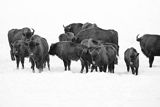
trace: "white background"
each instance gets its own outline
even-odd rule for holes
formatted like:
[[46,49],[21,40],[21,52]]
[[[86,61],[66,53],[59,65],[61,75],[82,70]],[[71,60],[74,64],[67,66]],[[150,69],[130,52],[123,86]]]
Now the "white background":
[[[51,0],[0,0],[0,7],[0,59],[0,107],[35,107],[33,106],[42,107],[51,107],[55,106],[59,107],[77,106],[79,107],[84,106],[88,107],[93,106],[108,107],[106,106],[114,107],[121,106],[128,107],[143,106],[148,107],[152,106],[156,107],[160,107],[160,88],[159,84],[160,78],[160,59],[156,56],[152,70],[148,66],[148,60],[142,53],[140,49],[139,44],[136,40],[137,34],[143,34],[147,33],[156,34],[160,34],[160,4],[159,0],[86,0],[57,0],[59,1]],[[86,22],[95,23],[100,27],[104,29],[114,29],[118,31],[119,35],[120,54],[119,59],[119,63],[115,69],[115,74],[95,73],[83,74],[79,74],[80,68],[80,62],[73,62],[71,68],[71,72],[64,72],[63,64],[61,60],[56,57],[51,57],[51,73],[46,68],[42,74],[33,74],[30,68],[30,65],[26,59],[25,70],[16,70],[16,64],[10,60],[9,47],[7,35],[8,31],[13,28],[17,28],[30,27],[35,29],[35,33],[47,39],[49,44],[57,42],[59,34],[63,33],[63,25],[67,25],[76,22],[84,23]],[[140,61],[139,76],[134,76],[130,73],[127,73],[123,58],[124,51],[131,46],[135,47],[140,54]]]

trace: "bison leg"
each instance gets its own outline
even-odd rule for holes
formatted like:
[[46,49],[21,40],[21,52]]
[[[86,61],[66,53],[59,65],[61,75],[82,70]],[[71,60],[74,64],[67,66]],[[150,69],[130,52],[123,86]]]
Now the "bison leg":
[[107,64],[106,66],[105,64],[103,69],[106,74],[107,68]]
[[17,57],[16,58],[17,69],[19,69],[19,65],[20,59],[21,58]]
[[138,69],[137,67],[135,71],[136,75],[138,75]]
[[126,63],[127,69],[128,73],[130,69],[130,66],[127,64]]
[[97,67],[96,65],[95,68],[96,72],[98,72]]
[[24,69],[24,58],[21,58],[22,69]]
[[66,72],[67,70],[67,61],[65,60],[63,60],[65,69]]
[[35,71],[34,66],[35,68],[35,63],[33,59],[31,58],[30,57],[31,67],[32,71],[33,69],[33,73],[35,73]]
[[135,71],[134,67],[131,67],[132,73],[133,75],[135,72]]
[[83,73],[84,67],[84,60],[82,59],[80,59],[81,63],[81,69],[80,73]]
[[85,63],[86,73],[88,73],[88,62],[86,61],[85,60],[84,65]]
[[10,50],[10,54],[12,62],[13,61],[15,61],[15,57],[12,51],[13,50]]
[[154,59],[154,56],[150,56],[149,59],[149,64],[151,65],[149,65],[151,69]]
[[101,65],[99,68],[100,73],[101,72],[103,71],[103,67]]
[[71,60],[68,60],[67,63],[68,69],[70,72],[71,68],[70,70]]
[[88,69],[92,68],[91,67],[91,64],[88,62],[87,61],[88,65]]
[[95,66],[93,64],[91,67],[91,71],[92,73],[95,68]]
[[47,62],[48,68],[50,71],[50,59],[48,54],[47,58]]
[[111,69],[110,67],[111,71],[110,69],[111,73],[114,73],[114,61],[111,65]]

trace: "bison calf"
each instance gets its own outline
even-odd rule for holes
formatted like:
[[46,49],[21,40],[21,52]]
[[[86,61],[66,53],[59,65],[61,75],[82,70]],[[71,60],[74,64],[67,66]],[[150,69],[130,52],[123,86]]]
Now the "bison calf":
[[130,67],[132,71],[132,74],[138,75],[139,61],[139,53],[137,53],[136,49],[132,47],[130,48],[129,48],[125,51],[124,55],[124,59],[127,67],[127,71],[129,72]]
[[19,67],[19,63],[21,60],[22,67],[24,70],[24,59],[25,57],[29,57],[29,53],[27,47],[25,46],[25,42],[22,40],[18,40],[16,41],[12,44],[13,50],[14,51],[12,51],[15,56],[17,65],[17,70]]

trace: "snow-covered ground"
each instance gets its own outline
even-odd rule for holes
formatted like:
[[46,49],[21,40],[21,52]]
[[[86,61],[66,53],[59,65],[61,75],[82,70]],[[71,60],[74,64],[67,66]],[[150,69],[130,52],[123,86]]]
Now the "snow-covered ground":
[[[105,0],[101,2],[99,1],[89,1],[83,0],[76,2],[73,0],[68,0],[64,1],[60,0],[56,2],[47,0],[43,2],[38,0],[39,1],[28,0],[22,3],[22,0],[10,1],[6,0],[0,4],[0,44],[0,107],[78,107],[150,107],[160,107],[160,57],[156,57],[152,68],[148,68],[148,60],[141,52],[139,44],[136,40],[136,34],[153,33],[160,34],[160,27],[159,14],[160,12],[158,0],[149,0],[143,1],[139,0],[135,0],[131,2],[127,0],[117,1],[110,1]],[[7,31],[13,28],[21,28],[26,26],[35,28],[35,33],[47,38],[49,44],[59,41],[58,40],[58,35],[63,32],[62,24],[66,25],[75,22],[80,22],[84,23],[87,22],[95,23],[100,27],[106,29],[114,29],[118,31],[119,35],[120,54],[119,58],[119,64],[115,66],[115,74],[105,73],[99,73],[95,72],[86,74],[87,73],[79,74],[81,65],[80,62],[72,62],[71,71],[65,71],[61,60],[55,56],[50,56],[51,72],[44,68],[44,72],[40,73],[36,69],[36,73],[32,73],[28,59],[25,60],[25,69],[16,70],[16,62],[11,61],[9,51],[10,51],[8,42]],[[132,75],[130,71],[128,74],[123,58],[123,54],[126,49],[133,46],[135,47],[140,54],[140,62],[139,75],[137,76]],[[26,3],[31,3],[30,5],[26,5]]]

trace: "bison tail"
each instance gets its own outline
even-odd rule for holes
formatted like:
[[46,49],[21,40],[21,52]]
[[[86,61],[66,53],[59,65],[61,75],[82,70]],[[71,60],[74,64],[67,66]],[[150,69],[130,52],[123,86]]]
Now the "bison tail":
[[139,38],[137,37],[141,34],[138,34],[136,38],[137,41],[141,41],[141,37]]

